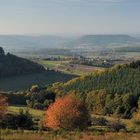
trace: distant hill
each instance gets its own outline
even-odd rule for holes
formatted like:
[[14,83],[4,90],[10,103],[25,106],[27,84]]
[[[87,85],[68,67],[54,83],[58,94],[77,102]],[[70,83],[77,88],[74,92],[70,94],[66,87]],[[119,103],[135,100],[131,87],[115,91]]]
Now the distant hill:
[[40,35],[36,36],[18,35],[0,35],[0,46],[4,46],[4,49],[7,51],[17,52],[22,51],[37,51],[41,49],[51,49],[62,48],[68,49],[75,48],[73,49],[82,48],[91,48],[89,49],[96,48],[101,48],[101,49],[109,47],[114,45],[119,46],[119,45],[125,47],[122,45],[130,45],[130,44],[134,45],[138,43],[140,44],[140,39],[127,35],[110,35],[104,34],[106,35],[86,35],[79,37],[67,36],[63,37],[58,35]]
[[115,94],[115,93],[120,94],[132,93],[133,94],[136,96],[140,96],[140,61],[139,61],[128,64],[118,65],[117,65],[102,72],[99,72],[95,73],[85,76],[71,80],[65,83],[61,83],[56,86],[52,87],[56,90],[53,91],[56,91],[61,94],[63,93],[65,94],[70,91],[76,91],[82,93],[86,93],[96,90],[104,89],[108,91],[108,93]]
[[4,46],[4,49],[7,51],[14,51],[12,52],[20,51],[37,50],[41,48],[55,48],[61,46],[60,44],[61,44],[68,40],[67,39],[60,36],[50,35],[31,36],[23,35],[0,35],[0,46]]
[[9,53],[5,54],[5,53],[2,47],[0,47],[0,78],[5,77],[13,76],[22,75],[35,73],[39,73],[45,71],[44,67],[38,64],[33,62],[26,59],[21,58],[16,56]]
[[79,47],[78,48],[82,47],[80,48],[85,47],[94,48],[103,47],[105,48],[112,45],[116,45],[129,44],[129,45],[132,44],[136,44],[134,43],[140,42],[140,40],[135,38],[128,35],[86,35],[84,36],[83,36],[69,43],[68,46],[70,46],[75,48]]

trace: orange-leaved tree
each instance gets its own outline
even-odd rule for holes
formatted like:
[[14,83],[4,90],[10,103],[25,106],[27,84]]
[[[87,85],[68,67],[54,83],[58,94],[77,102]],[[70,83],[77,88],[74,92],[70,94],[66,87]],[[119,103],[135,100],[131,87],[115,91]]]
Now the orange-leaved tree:
[[0,94],[0,119],[4,116],[7,111],[7,105],[8,107],[7,99],[4,95]]
[[83,103],[82,103],[73,95],[66,95],[65,97],[61,98],[57,98],[55,102],[51,105],[50,106],[46,112],[44,120],[44,123],[46,127],[54,129],[58,129],[60,128],[68,130],[76,129],[77,128],[82,129],[86,127],[87,127],[89,120],[90,117],[89,116],[88,110],[86,108]]

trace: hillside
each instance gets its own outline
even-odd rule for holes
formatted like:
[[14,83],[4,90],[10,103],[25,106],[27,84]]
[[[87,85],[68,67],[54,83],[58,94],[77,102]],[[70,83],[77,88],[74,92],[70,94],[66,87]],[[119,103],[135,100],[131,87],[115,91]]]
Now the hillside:
[[62,93],[66,93],[73,90],[77,91],[81,93],[87,93],[91,91],[96,90],[104,89],[109,93],[115,94],[116,93],[120,94],[131,93],[137,96],[138,95],[140,95],[140,84],[139,86],[140,80],[140,61],[138,61],[130,64],[118,65],[104,71],[91,74],[87,76],[79,77],[81,78],[76,78],[66,83],[61,83],[56,86],[53,87],[57,92]]
[[33,62],[26,59],[21,58],[16,56],[9,53],[5,54],[5,53],[2,47],[0,47],[0,78],[5,77],[13,76],[22,75],[28,74],[39,73],[45,71],[44,67],[38,64]]

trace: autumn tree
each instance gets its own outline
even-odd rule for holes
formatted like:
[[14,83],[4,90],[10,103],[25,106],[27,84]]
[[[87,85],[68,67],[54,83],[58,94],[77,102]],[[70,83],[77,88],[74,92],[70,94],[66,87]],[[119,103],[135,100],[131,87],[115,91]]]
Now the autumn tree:
[[58,129],[60,128],[68,130],[72,130],[77,128],[81,129],[85,128],[88,124],[89,118],[89,114],[86,108],[83,103],[82,103],[73,95],[66,95],[65,97],[56,99],[56,101],[51,105],[50,106],[46,112],[44,122],[46,127],[54,129]]
[[8,106],[7,99],[7,98],[1,94],[0,95],[0,119],[4,116],[7,110],[7,104]]

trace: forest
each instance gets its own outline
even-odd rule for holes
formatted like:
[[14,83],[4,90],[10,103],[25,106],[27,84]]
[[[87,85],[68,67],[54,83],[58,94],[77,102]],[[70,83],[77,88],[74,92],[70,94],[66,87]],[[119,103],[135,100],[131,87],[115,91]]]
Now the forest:
[[0,78],[5,77],[15,76],[19,75],[23,75],[35,73],[40,73],[45,71],[44,67],[40,65],[29,60],[18,57],[9,53],[5,54],[5,53],[2,47],[0,47]]
[[51,88],[53,88],[55,90],[61,93],[61,92],[65,93],[73,90],[78,91],[83,94],[86,93],[90,92],[94,90],[98,90],[102,89],[106,90],[109,94],[122,94],[131,93],[135,96],[139,96],[140,94],[140,85],[139,87],[140,79],[140,61],[136,61],[129,64],[116,65],[113,67],[100,72],[96,72],[92,74],[85,76],[81,76],[80,78],[76,78],[69,81],[65,83],[60,83]]

